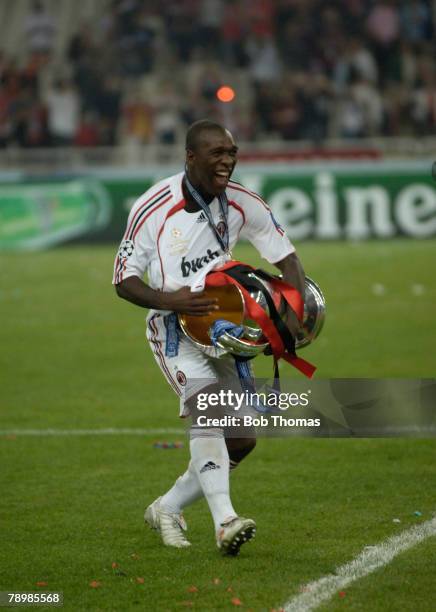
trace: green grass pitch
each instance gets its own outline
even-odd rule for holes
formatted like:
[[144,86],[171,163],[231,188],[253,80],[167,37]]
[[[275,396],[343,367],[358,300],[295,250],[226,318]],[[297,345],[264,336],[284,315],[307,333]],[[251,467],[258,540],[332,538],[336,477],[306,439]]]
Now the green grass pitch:
[[[257,520],[258,534],[237,559],[220,558],[215,546],[212,523],[204,501],[185,511],[192,548],[180,551],[162,547],[158,536],[142,525],[143,508],[171,485],[187,464],[188,448],[163,450],[152,447],[158,436],[42,436],[5,435],[4,430],[180,427],[177,400],[159,372],[144,337],[144,311],[116,298],[110,283],[115,247],[73,246],[36,254],[2,254],[0,272],[1,349],[0,442],[0,521],[2,529],[0,553],[0,591],[63,591],[65,610],[252,610],[256,612],[277,609],[300,590],[301,585],[325,575],[355,557],[362,549],[435,515],[436,440],[412,439],[335,440],[331,439],[261,439],[253,455],[232,474],[232,497],[238,511]],[[429,241],[396,240],[391,242],[302,244],[297,248],[306,270],[324,289],[328,306],[327,322],[320,338],[301,355],[318,365],[318,377],[435,377],[436,244]],[[320,610],[433,610],[436,594],[434,575],[436,542],[435,537],[396,557],[392,563],[350,586],[342,597],[337,594]],[[244,262],[261,263],[254,251],[245,245],[233,254]],[[271,373],[271,359],[257,358],[256,373],[267,376]],[[159,435],[169,441],[183,439],[183,435]]]

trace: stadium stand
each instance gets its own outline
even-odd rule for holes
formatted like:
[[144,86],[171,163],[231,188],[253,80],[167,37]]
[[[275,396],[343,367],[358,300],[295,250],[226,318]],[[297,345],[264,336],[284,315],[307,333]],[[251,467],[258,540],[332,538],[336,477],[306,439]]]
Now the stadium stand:
[[[100,147],[180,144],[187,124],[204,116],[226,123],[244,142],[311,142],[318,146],[333,139],[352,143],[381,137],[412,138],[436,134],[436,77],[434,27],[434,6],[430,0],[334,0],[328,3],[317,0],[168,0],[164,2],[132,0],[3,0],[0,4],[0,147],[7,150],[73,146],[87,148]],[[221,85],[231,85],[236,95],[231,103],[222,103],[215,95]]]

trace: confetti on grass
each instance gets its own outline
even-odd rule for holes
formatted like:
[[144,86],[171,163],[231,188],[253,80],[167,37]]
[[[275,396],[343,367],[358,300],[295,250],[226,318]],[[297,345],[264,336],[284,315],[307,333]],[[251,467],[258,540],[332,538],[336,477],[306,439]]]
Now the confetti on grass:
[[425,291],[425,287],[421,284],[413,284],[411,287],[411,291],[413,295],[417,296],[421,296],[424,295]]
[[386,287],[383,284],[379,283],[374,283],[372,286],[372,293],[377,296],[381,296],[385,295],[386,291]]
[[158,441],[160,442],[155,442],[153,445],[154,448],[163,449],[179,449],[184,447],[183,442],[179,441],[174,442],[162,441],[164,442]]
[[96,580],[92,580],[89,584],[90,587],[93,588],[97,588],[101,587],[101,582]]

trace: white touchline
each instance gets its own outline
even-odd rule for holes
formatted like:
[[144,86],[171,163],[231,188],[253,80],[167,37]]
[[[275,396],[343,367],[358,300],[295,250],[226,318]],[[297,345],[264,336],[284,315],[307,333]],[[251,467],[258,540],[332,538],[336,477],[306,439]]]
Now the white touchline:
[[60,429],[18,429],[0,430],[0,436],[87,436],[114,435],[135,435],[140,436],[166,434],[183,434],[186,430],[182,428],[121,428],[108,428],[104,429],[68,429],[64,430]]
[[303,586],[304,592],[287,601],[282,607],[285,612],[304,612],[313,610],[333,596],[335,592],[346,587],[351,583],[375,571],[381,567],[390,563],[395,556],[413,547],[428,538],[436,535],[436,518],[432,518],[388,539],[380,544],[366,548],[353,560],[337,568],[336,573],[325,576]]

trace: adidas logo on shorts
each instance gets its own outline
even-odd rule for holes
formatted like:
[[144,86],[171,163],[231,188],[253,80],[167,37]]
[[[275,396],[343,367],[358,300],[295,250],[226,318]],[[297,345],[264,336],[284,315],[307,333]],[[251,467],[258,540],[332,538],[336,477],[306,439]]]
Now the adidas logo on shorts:
[[211,470],[220,469],[220,466],[216,464],[212,461],[208,461],[200,470],[200,473],[204,473],[206,471]]

